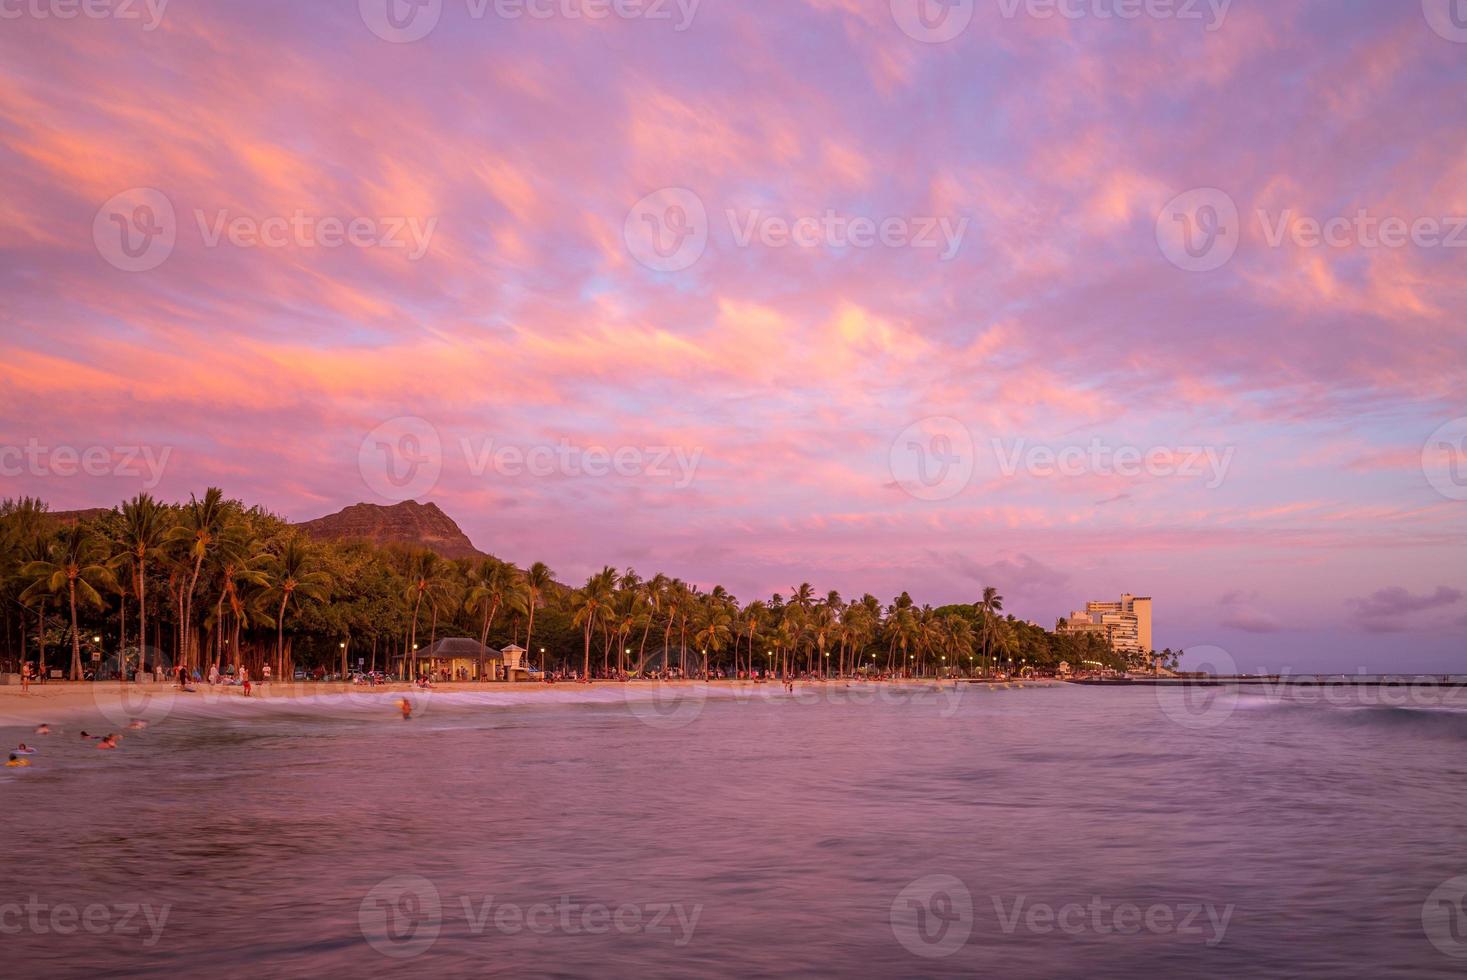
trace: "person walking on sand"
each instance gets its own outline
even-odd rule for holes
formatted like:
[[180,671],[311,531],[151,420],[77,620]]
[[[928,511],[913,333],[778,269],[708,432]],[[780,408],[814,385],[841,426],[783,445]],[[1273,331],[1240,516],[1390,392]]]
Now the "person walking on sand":
[[266,663],[263,667],[261,684],[269,684],[271,681],[272,673],[272,669],[269,663]]

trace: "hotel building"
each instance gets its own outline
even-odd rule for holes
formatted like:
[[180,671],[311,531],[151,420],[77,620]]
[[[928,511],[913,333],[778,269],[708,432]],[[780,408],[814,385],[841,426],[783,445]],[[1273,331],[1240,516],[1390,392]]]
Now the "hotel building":
[[1073,612],[1059,627],[1060,633],[1094,633],[1100,635],[1118,652],[1133,653],[1149,653],[1152,649],[1152,598],[1124,594],[1118,602],[1100,601],[1087,602],[1085,610]]

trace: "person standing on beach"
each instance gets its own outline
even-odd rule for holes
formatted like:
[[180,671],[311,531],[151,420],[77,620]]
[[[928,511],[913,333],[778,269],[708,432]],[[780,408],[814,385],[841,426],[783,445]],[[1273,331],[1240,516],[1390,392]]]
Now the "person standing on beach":
[[263,666],[262,677],[262,684],[268,684],[271,682],[272,668],[268,662]]
[[211,687],[217,685],[220,680],[220,675],[217,663],[213,665],[212,663],[209,671],[208,682]]
[[27,661],[23,664],[22,673],[22,692],[27,694],[33,674],[33,667],[31,662]]

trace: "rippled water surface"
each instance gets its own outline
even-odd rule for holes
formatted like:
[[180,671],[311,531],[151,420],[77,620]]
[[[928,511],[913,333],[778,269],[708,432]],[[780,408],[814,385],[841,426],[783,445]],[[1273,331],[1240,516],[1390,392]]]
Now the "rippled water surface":
[[761,976],[1454,976],[1466,966],[1467,920],[1451,880],[1467,874],[1467,716],[1449,707],[1289,703],[1243,694],[1195,704],[1176,691],[964,688],[922,692],[827,687],[822,694],[683,695],[683,702],[629,705],[609,686],[589,705],[535,695],[434,695],[409,723],[397,719],[390,699],[176,708],[114,753],[98,752],[75,736],[86,720],[42,740],[8,727],[3,738],[41,742],[31,769],[0,771],[0,811],[9,845],[0,867],[0,928],[6,975],[348,975]]

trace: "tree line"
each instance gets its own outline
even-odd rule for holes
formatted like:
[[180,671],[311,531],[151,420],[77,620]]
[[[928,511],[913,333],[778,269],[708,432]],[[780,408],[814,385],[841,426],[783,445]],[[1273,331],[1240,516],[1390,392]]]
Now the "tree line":
[[211,489],[183,504],[163,504],[144,492],[112,509],[59,518],[40,500],[30,497],[0,501],[0,592],[4,606],[4,660],[13,671],[26,661],[81,680],[98,654],[109,676],[157,666],[257,671],[267,663],[282,678],[300,669],[347,673],[353,662],[405,678],[421,675],[420,649],[443,637],[469,637],[491,646],[522,645],[540,667],[606,676],[675,671],[685,676],[769,671],[781,675],[847,676],[859,672],[921,676],[978,675],[1092,662],[1123,669],[1125,660],[1097,636],[1055,633],[1003,613],[1003,597],[990,586],[968,605],[920,606],[905,592],[886,603],[869,594],[848,601],[835,591],[820,594],[809,584],[743,604],[720,585],[705,591],[678,578],[605,567],[576,589],[561,585],[544,562],[522,569],[492,557],[450,560],[426,549],[347,541],[314,541],[282,518]]

